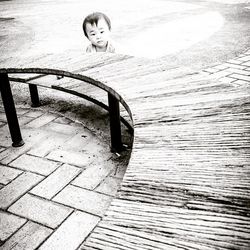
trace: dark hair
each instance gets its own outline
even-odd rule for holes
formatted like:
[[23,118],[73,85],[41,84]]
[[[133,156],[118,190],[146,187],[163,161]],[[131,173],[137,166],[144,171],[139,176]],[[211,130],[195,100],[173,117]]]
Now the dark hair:
[[99,20],[103,18],[106,22],[109,28],[110,31],[111,29],[111,23],[109,18],[104,14],[100,12],[95,12],[91,14],[90,14],[84,19],[83,24],[83,30],[86,37],[87,37],[86,26],[87,23],[90,23],[91,25],[95,24],[97,25]]

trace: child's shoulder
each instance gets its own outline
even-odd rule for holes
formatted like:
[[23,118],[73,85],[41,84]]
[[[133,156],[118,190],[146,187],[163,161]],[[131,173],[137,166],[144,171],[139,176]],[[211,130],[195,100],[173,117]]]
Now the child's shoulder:
[[89,53],[96,52],[96,49],[94,45],[93,44],[89,44],[86,48],[86,52]]
[[115,53],[116,51],[116,47],[113,41],[109,41],[108,44],[106,52],[108,52]]

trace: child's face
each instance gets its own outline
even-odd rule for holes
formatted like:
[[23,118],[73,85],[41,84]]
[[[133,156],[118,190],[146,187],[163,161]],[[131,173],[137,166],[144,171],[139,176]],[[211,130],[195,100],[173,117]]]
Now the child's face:
[[106,47],[110,37],[110,31],[108,26],[105,20],[104,19],[100,19],[97,24],[98,25],[94,24],[93,25],[89,23],[86,24],[86,31],[88,38],[92,44],[101,49],[107,48]]

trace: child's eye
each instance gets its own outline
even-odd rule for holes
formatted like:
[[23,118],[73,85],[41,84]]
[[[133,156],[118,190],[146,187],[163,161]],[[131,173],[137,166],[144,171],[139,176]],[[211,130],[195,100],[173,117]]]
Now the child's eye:
[[100,31],[101,34],[105,32],[104,31]]

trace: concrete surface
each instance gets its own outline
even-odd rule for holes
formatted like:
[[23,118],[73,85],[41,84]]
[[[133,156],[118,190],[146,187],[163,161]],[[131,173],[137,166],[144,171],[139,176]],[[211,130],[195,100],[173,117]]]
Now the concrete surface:
[[158,60],[160,58],[165,60],[167,68],[182,65],[187,65],[195,68],[206,67],[223,60],[227,60],[246,50],[249,44],[249,0],[223,0],[210,1],[200,0],[184,1],[168,0],[129,0],[125,2],[110,0],[106,1],[94,0],[90,2],[77,0],[69,1],[51,1],[43,0],[38,3],[30,0],[24,2],[20,0],[0,1],[0,38],[1,58],[16,57],[22,57],[26,55],[38,55],[42,53],[67,53],[83,53],[88,42],[82,31],[82,21],[87,14],[94,11],[102,11],[111,17],[113,39],[120,45],[122,52],[130,54]]

